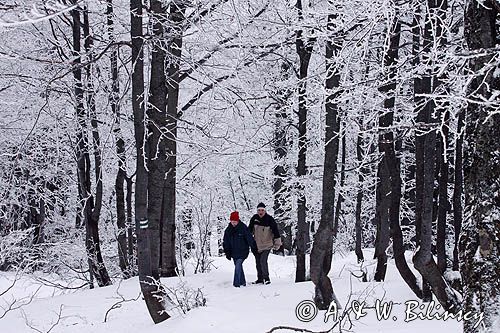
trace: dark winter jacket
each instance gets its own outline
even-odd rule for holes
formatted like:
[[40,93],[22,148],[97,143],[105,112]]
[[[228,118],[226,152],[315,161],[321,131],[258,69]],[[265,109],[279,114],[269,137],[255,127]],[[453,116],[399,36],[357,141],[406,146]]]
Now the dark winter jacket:
[[239,221],[239,222],[234,228],[230,222],[224,233],[223,244],[224,252],[232,258],[237,259],[246,259],[249,254],[249,246],[253,251],[257,251],[257,247],[255,241],[248,228],[243,222]]
[[259,252],[272,249],[273,247],[276,251],[281,245],[281,239],[279,231],[276,223],[273,217],[266,213],[261,219],[257,213],[251,218],[249,226],[249,230],[254,236]]

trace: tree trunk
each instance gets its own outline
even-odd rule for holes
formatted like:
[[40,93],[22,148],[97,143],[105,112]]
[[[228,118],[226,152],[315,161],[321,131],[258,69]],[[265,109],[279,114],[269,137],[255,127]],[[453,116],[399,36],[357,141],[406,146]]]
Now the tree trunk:
[[[119,266],[125,279],[130,277],[129,264],[129,260],[127,252],[127,235],[124,185],[126,177],[125,144],[121,133],[120,118],[119,90],[118,63],[118,50],[115,46],[111,52],[110,58],[111,82],[110,102],[112,113],[114,117],[114,123],[113,130],[115,137],[115,142],[118,161],[118,169],[115,181],[116,204],[117,216],[117,242],[118,248]],[[114,0],[107,0],[107,8],[106,12],[107,20],[107,25],[110,43],[114,42],[113,2]]]
[[179,75],[183,33],[183,24],[185,20],[184,14],[186,9],[186,1],[178,1],[170,3],[170,12],[168,20],[169,24],[169,29],[167,33],[170,40],[168,47],[169,61],[166,70],[167,79],[166,83],[168,96],[166,114],[166,172],[164,184],[164,194],[161,233],[161,272],[162,276],[170,277],[178,274],[177,269],[175,246],[176,225],[175,227],[176,217],[175,211],[176,197],[177,141],[177,120],[179,96]]
[[440,154],[439,158],[440,162],[440,174],[438,179],[439,187],[439,193],[438,216],[436,241],[437,253],[437,265],[442,275],[446,270],[447,266],[446,245],[446,230],[448,206],[448,168],[449,168],[447,156],[448,132],[449,113],[447,110],[443,110],[444,114],[444,125],[442,129],[442,135],[439,136],[438,150]]
[[459,256],[458,252],[459,244],[459,238],[461,230],[463,214],[462,198],[463,196],[463,138],[464,134],[462,132],[464,128],[465,113],[464,109],[459,111],[457,130],[457,136],[455,144],[454,186],[453,195],[453,214],[454,236],[455,242],[453,252],[453,271],[459,271]]
[[73,74],[75,85],[76,112],[78,121],[77,144],[76,154],[77,158],[79,191],[81,201],[83,205],[83,209],[82,214],[86,230],[85,244],[87,253],[91,278],[95,277],[99,286],[106,286],[111,284],[111,280],[105,267],[100,248],[98,225],[99,218],[102,201],[102,181],[100,147],[99,136],[97,128],[97,123],[90,65],[86,67],[87,79],[88,84],[87,91],[87,102],[91,119],[95,165],[96,185],[95,203],[91,187],[91,165],[89,153],[89,145],[87,135],[87,116],[84,104],[84,93],[82,80],[81,59],[81,32],[82,26],[85,38],[85,48],[91,59],[90,51],[92,43],[89,33],[89,29],[88,14],[86,9],[83,10],[84,21],[82,25],[80,14],[80,8],[76,8],[71,11],[73,22],[72,28],[73,46]]
[[160,287],[158,277],[153,274],[153,265],[157,267],[159,262],[152,262],[150,239],[152,237],[158,237],[150,227],[148,219],[148,195],[148,175],[146,167],[146,155],[148,151],[145,129],[145,118],[143,101],[144,95],[144,69],[143,48],[144,40],[142,28],[142,18],[143,12],[141,0],[131,0],[131,29],[132,51],[132,105],[134,117],[134,132],[136,144],[137,161],[136,166],[135,209],[135,224],[137,239],[138,270],[141,289],[152,320],[156,323],[162,322],[170,317],[165,310],[164,298],[165,294],[163,288]]
[[327,24],[328,38],[326,44],[325,56],[326,60],[326,76],[325,87],[328,94],[325,103],[326,118],[325,135],[325,150],[322,195],[322,202],[321,217],[317,232],[314,234],[314,238],[310,261],[310,269],[311,279],[315,285],[315,295],[314,300],[317,307],[322,310],[328,309],[331,302],[335,300],[340,307],[333,290],[332,284],[328,276],[331,266],[333,246],[333,224],[335,204],[335,193],[337,162],[339,147],[340,124],[339,113],[339,107],[336,100],[339,94],[340,75],[338,69],[335,65],[335,61],[340,51],[340,46],[333,41],[334,35],[335,24],[338,14],[336,9],[330,0],[329,5],[330,12],[327,19]]
[[[423,150],[424,148],[424,137],[419,133],[417,128],[415,139],[415,212],[415,244],[417,248],[420,246],[421,236],[423,196],[424,156]],[[420,66],[421,40],[421,34],[420,21],[422,20],[421,5],[421,1],[416,1],[417,9],[414,18],[412,32],[413,37],[412,50],[413,59],[412,63],[414,67]],[[425,122],[425,103],[424,98],[418,95],[423,93],[425,84],[424,79],[420,77],[415,77],[413,81],[414,83],[414,100],[416,116],[416,122],[419,124]],[[432,293],[429,285],[424,277],[422,279],[423,301],[428,302],[432,301]]]
[[342,205],[344,198],[341,192],[343,188],[345,181],[345,174],[346,152],[346,145],[345,126],[344,122],[343,129],[341,133],[342,139],[341,164],[340,177],[339,191],[335,209],[334,221],[333,232],[333,236],[335,240],[338,234],[340,215]]
[[395,97],[396,91],[397,63],[399,54],[401,23],[399,19],[399,13],[397,9],[389,32],[390,36],[388,48],[384,58],[384,65],[386,69],[386,84],[380,88],[381,92],[385,93],[387,97],[384,101],[384,107],[386,111],[379,116],[379,126],[382,131],[379,135],[379,150],[383,155],[378,168],[379,181],[377,183],[377,196],[380,203],[377,207],[378,217],[378,229],[381,233],[376,251],[378,262],[375,277],[375,281],[384,281],[387,263],[387,256],[385,252],[388,245],[388,232],[393,241],[393,249],[396,266],[404,280],[417,297],[422,298],[422,291],[418,285],[416,277],[410,269],[405,258],[405,252],[400,224],[401,182],[400,160],[396,155],[395,138],[391,128],[394,122]]
[[[451,312],[455,312],[459,310],[460,306],[456,295],[453,289],[447,285],[437,265],[434,260],[432,250],[432,226],[434,206],[433,198],[435,177],[436,151],[436,127],[424,128],[425,133],[422,135],[423,145],[422,150],[423,154],[422,159],[423,170],[421,170],[421,192],[416,194],[422,202],[421,211],[420,245],[413,258],[413,262],[415,267],[429,284],[434,294],[444,309]],[[436,29],[441,23],[438,16],[442,3],[429,0],[424,35],[424,40],[423,53],[429,58],[431,57],[430,49],[435,33],[432,29]],[[421,125],[431,124],[435,123],[434,113],[435,105],[434,100],[426,100],[424,106],[419,112],[418,119],[423,122]],[[428,73],[424,76],[422,84],[422,92],[428,94],[432,94],[436,86],[436,77],[430,62],[428,65]]]
[[396,87],[395,76],[397,71],[395,67],[397,62],[400,36],[400,24],[397,11],[388,32],[390,37],[388,48],[383,60],[385,68],[387,67],[386,79],[387,83],[379,89],[388,96],[384,99],[384,105],[385,111],[381,111],[379,117],[379,126],[380,130],[378,142],[379,152],[383,155],[379,163],[377,172],[376,207],[375,218],[377,229],[374,258],[378,259],[374,279],[379,282],[384,280],[387,267],[387,256],[386,251],[389,243],[392,196],[397,194],[390,191],[393,186],[393,182],[398,180],[391,178],[391,163],[396,163],[394,141],[394,135],[392,130],[386,129],[393,125],[393,117],[395,102],[395,91]]
[[[460,238],[460,269],[463,281],[464,297],[464,312],[484,313],[483,323],[477,328],[473,328],[475,321],[464,321],[464,333],[470,333],[479,331],[492,332],[498,327],[499,309],[498,305],[500,285],[498,274],[500,270],[500,175],[499,153],[500,149],[500,115],[498,111],[498,96],[492,97],[500,88],[499,78],[496,73],[498,66],[496,51],[486,51],[469,59],[469,68],[476,76],[470,81],[467,94],[466,148],[464,158],[465,218]],[[470,50],[488,50],[497,46],[497,11],[490,0],[482,1],[470,0],[466,2],[465,17],[465,39]]]
[[[309,64],[315,40],[304,37],[304,31],[300,27],[296,34],[296,51],[299,57],[300,68],[299,73],[298,100],[298,151],[297,175],[299,179],[299,183],[297,207],[297,220],[296,253],[297,260],[296,271],[296,282],[302,282],[306,280],[306,265],[305,258],[308,248],[310,240],[309,230],[310,230],[306,217],[306,199],[304,191],[304,186],[302,183],[307,173],[306,161],[307,145],[307,81]],[[302,4],[301,0],[297,0],[296,5],[299,16],[299,21],[303,20]]]
[[362,166],[363,154],[362,142],[363,140],[361,131],[362,127],[360,126],[357,138],[356,150],[359,170],[358,171],[358,186],[356,199],[355,218],[355,252],[357,257],[358,263],[362,263],[364,261],[364,257],[362,249],[362,241],[363,237],[362,232],[363,228],[362,224],[361,215],[363,195],[363,188],[364,176],[365,168]]
[[133,188],[133,182],[132,177],[126,177],[126,216],[127,238],[127,252],[129,267],[129,271],[132,277],[137,275],[137,250],[136,237],[134,228],[133,217],[133,206],[132,202]]
[[[288,153],[289,140],[287,135],[288,115],[286,108],[288,97],[290,92],[286,90],[278,91],[277,102],[277,107],[275,113],[274,146],[274,154],[275,162],[273,187],[274,207],[274,216],[280,230],[283,245],[280,250],[284,254],[292,254],[292,238],[289,202],[290,197],[289,188],[286,183],[288,176],[288,170],[286,166],[286,161]],[[282,62],[282,77],[284,80],[288,79],[290,67],[287,62]]]
[[[100,247],[99,232],[98,227],[102,205],[103,195],[103,186],[102,163],[101,148],[96,109],[95,97],[92,68],[94,60],[93,49],[93,37],[90,33],[90,25],[88,15],[88,9],[85,5],[84,12],[84,23],[83,27],[84,37],[84,45],[89,64],[86,66],[87,80],[87,105],[90,118],[94,159],[94,168],[96,185],[95,188],[95,201],[91,204],[92,208],[90,215],[87,219],[87,224],[90,231],[86,234],[91,236],[88,241],[88,246],[93,248],[91,253],[94,263],[92,268],[99,286],[104,286],[111,285],[111,280],[106,269],[104,264]],[[89,184],[91,183],[89,178]]]
[[150,82],[149,95],[147,111],[147,120],[148,134],[147,138],[148,150],[148,194],[147,211],[149,228],[154,236],[150,238],[152,270],[154,277],[159,278],[160,274],[161,252],[162,220],[167,217],[162,216],[163,212],[164,192],[166,171],[166,110],[167,90],[165,69],[166,53],[166,47],[164,27],[167,21],[167,9],[160,0],[152,0],[150,4],[151,12],[152,33],[154,37],[152,44],[150,72]]

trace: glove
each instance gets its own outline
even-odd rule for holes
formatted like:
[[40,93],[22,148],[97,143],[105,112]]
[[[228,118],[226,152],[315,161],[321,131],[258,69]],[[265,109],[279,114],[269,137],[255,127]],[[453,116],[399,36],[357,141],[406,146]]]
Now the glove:
[[279,250],[282,244],[281,237],[279,238],[275,238],[273,241],[273,247],[275,251]]
[[227,254],[225,255],[228,260],[231,260],[231,255],[229,253],[225,253]]

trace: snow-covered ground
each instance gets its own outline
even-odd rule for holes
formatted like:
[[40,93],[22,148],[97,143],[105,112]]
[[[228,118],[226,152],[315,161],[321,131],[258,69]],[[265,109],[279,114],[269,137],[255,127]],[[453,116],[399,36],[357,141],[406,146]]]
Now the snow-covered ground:
[[[155,326],[151,321],[144,302],[139,296],[138,278],[115,282],[113,286],[88,290],[61,290],[54,287],[42,286],[31,276],[22,278],[0,298],[0,307],[5,307],[17,300],[15,305],[28,303],[20,308],[8,312],[0,321],[0,333],[43,332],[121,332],[135,332],[204,333],[208,332],[227,333],[264,333],[276,326],[291,326],[315,331],[326,330],[335,324],[331,316],[327,323],[323,322],[325,311],[319,311],[315,319],[309,322],[300,322],[296,316],[296,307],[301,301],[312,300],[314,290],[312,282],[294,283],[295,258],[271,255],[269,262],[272,285],[252,285],[236,289],[232,285],[233,264],[223,257],[214,258],[211,272],[203,274],[190,274],[186,277],[161,279],[166,286],[174,288],[180,284],[194,288],[201,288],[206,299],[206,306],[197,308],[183,314],[174,311],[174,317]],[[399,275],[393,261],[389,261],[386,281],[382,283],[362,282],[352,274],[359,275],[359,267],[352,253],[344,257],[336,255],[331,275],[335,291],[343,307],[353,301],[366,302],[366,316],[357,319],[351,314],[351,324],[343,327],[353,332],[402,332],[409,333],[440,332],[460,332],[463,324],[454,319],[444,320],[418,319],[405,323],[406,301],[417,300]],[[383,302],[394,302],[392,312],[387,320],[377,320],[374,306],[377,299]],[[247,281],[253,281],[256,277],[253,255],[243,263]],[[0,273],[0,294],[10,286],[15,276],[11,273]],[[372,260],[368,260],[365,264],[371,279],[375,265]],[[364,249],[365,258],[371,258],[374,252]],[[111,307],[122,299],[127,300],[108,312]],[[284,328],[274,332],[293,332]],[[307,311],[301,310],[303,316],[310,315]],[[5,312],[0,309],[0,316]],[[425,309],[417,311],[425,313]]]

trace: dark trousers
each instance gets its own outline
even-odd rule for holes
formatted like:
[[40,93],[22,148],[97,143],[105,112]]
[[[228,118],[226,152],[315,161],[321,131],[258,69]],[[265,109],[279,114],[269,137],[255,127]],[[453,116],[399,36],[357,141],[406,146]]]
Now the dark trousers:
[[246,285],[246,282],[242,264],[243,264],[244,259],[233,259],[234,261],[235,267],[233,283],[233,286],[237,287]]
[[269,280],[268,259],[268,255],[269,257],[270,250],[265,250],[256,254],[255,254],[257,274],[257,279],[260,281],[265,280]]

